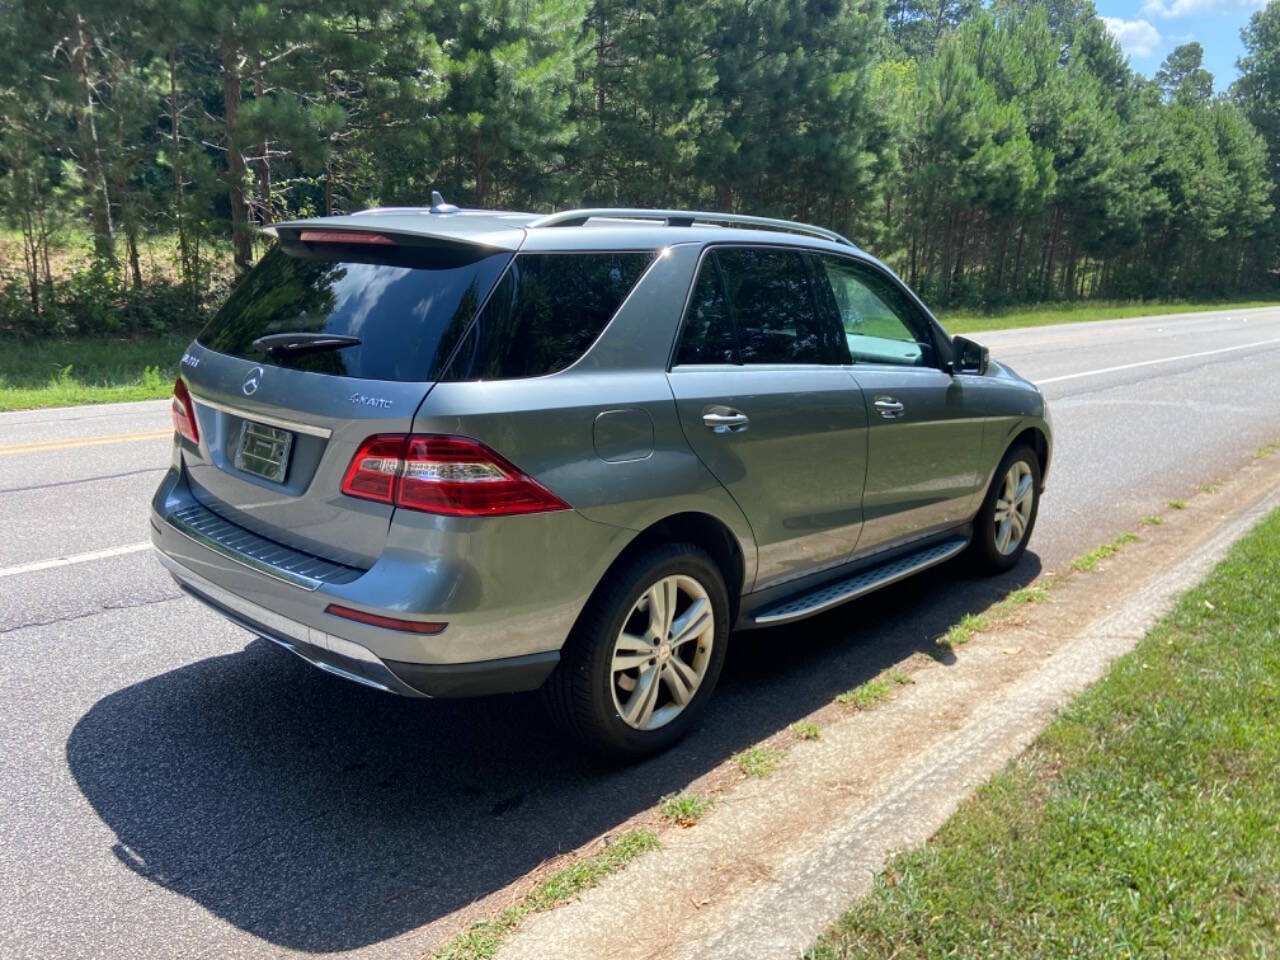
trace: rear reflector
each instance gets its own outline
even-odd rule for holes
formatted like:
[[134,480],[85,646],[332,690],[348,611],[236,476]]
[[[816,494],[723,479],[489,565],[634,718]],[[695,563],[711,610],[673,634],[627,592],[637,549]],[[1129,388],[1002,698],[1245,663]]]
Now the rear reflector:
[[383,616],[362,611],[336,604],[329,604],[325,609],[326,613],[353,621],[388,629],[432,635],[441,633],[447,627],[447,623],[415,621]]
[[341,488],[345,494],[430,513],[460,516],[505,516],[570,509],[568,504],[486,446],[468,438],[428,435],[374,435],[365,440],[347,468]]
[[180,376],[175,382],[171,407],[172,419],[175,431],[193,444],[198,443],[198,427],[194,412],[194,406],[188,388]]
[[396,241],[391,238],[380,234],[349,231],[302,230],[299,239],[303,242],[392,246],[396,245]]

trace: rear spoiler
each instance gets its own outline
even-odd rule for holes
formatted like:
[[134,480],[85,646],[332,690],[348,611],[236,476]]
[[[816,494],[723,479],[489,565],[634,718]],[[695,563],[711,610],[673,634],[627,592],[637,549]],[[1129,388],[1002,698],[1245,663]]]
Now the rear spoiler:
[[[357,243],[397,244],[407,246],[464,246],[495,251],[516,251],[525,240],[523,221],[505,222],[491,214],[472,216],[462,213],[445,216],[434,215],[426,211],[387,211],[341,217],[319,218],[284,222],[264,227],[261,231],[288,243],[327,242],[341,243],[343,234],[385,238],[381,240],[352,240]],[[308,233],[315,234],[316,238],[309,240],[303,236]]]

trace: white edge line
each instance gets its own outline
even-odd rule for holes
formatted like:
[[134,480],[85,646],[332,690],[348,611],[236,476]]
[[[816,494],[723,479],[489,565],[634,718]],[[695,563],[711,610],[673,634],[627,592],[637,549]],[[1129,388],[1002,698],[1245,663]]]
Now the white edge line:
[[1272,339],[1177,356],[1153,359],[1100,369],[1041,379],[1033,381],[1038,385],[1060,382],[1085,377],[1126,370],[1159,364],[1208,356],[1273,344],[1280,343],[1280,337]]
[[140,552],[151,548],[151,542],[143,542],[29,563],[0,569],[0,578],[21,575],[59,567],[115,557]]

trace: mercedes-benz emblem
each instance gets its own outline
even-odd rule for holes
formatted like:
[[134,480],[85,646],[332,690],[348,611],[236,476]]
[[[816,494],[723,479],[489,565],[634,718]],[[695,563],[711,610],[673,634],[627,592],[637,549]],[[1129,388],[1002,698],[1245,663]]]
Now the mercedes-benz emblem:
[[264,373],[263,368],[259,366],[255,366],[249,373],[243,383],[242,388],[244,395],[251,396],[256,393],[259,387],[261,379]]

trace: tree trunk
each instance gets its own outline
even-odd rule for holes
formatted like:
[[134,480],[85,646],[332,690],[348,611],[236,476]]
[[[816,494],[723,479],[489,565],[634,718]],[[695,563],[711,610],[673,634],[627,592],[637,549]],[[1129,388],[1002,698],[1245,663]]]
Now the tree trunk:
[[234,268],[238,278],[249,270],[252,258],[252,242],[248,229],[248,207],[245,191],[246,165],[238,141],[237,121],[241,100],[241,72],[242,60],[236,40],[228,34],[223,36],[221,43],[221,56],[223,76],[224,114],[224,137],[226,150],[227,178],[232,231]]
[[71,62],[81,96],[81,109],[77,111],[77,125],[81,138],[86,182],[89,194],[94,238],[95,256],[114,265],[115,258],[109,196],[102,163],[95,118],[93,94],[88,65],[88,49],[92,41],[92,30],[83,17],[77,15],[75,25],[76,33],[72,47]]
[[486,204],[489,187],[487,175],[489,160],[477,143],[473,159],[475,182],[475,203],[478,208],[483,208]]
[[171,44],[168,53],[169,77],[169,105],[171,129],[170,136],[175,194],[175,219],[178,237],[181,278],[189,303],[194,306],[197,298],[196,272],[191,260],[191,246],[184,214],[184,183],[182,167],[180,124],[180,107],[176,76],[176,46]]
[[140,290],[144,284],[140,268],[140,260],[137,242],[137,224],[126,216],[125,228],[128,262],[134,288]]
[[[325,215],[329,216],[333,214],[334,183],[333,152],[331,144],[325,155]],[[327,105],[332,102],[332,70],[325,70],[325,100]]]
[[[257,212],[258,222],[264,225],[270,222],[273,216],[272,212],[271,175],[267,141],[265,137],[258,144],[258,157],[256,161],[257,187]],[[255,99],[262,99],[265,95],[265,88],[262,77],[262,62],[259,61],[253,77]]]

